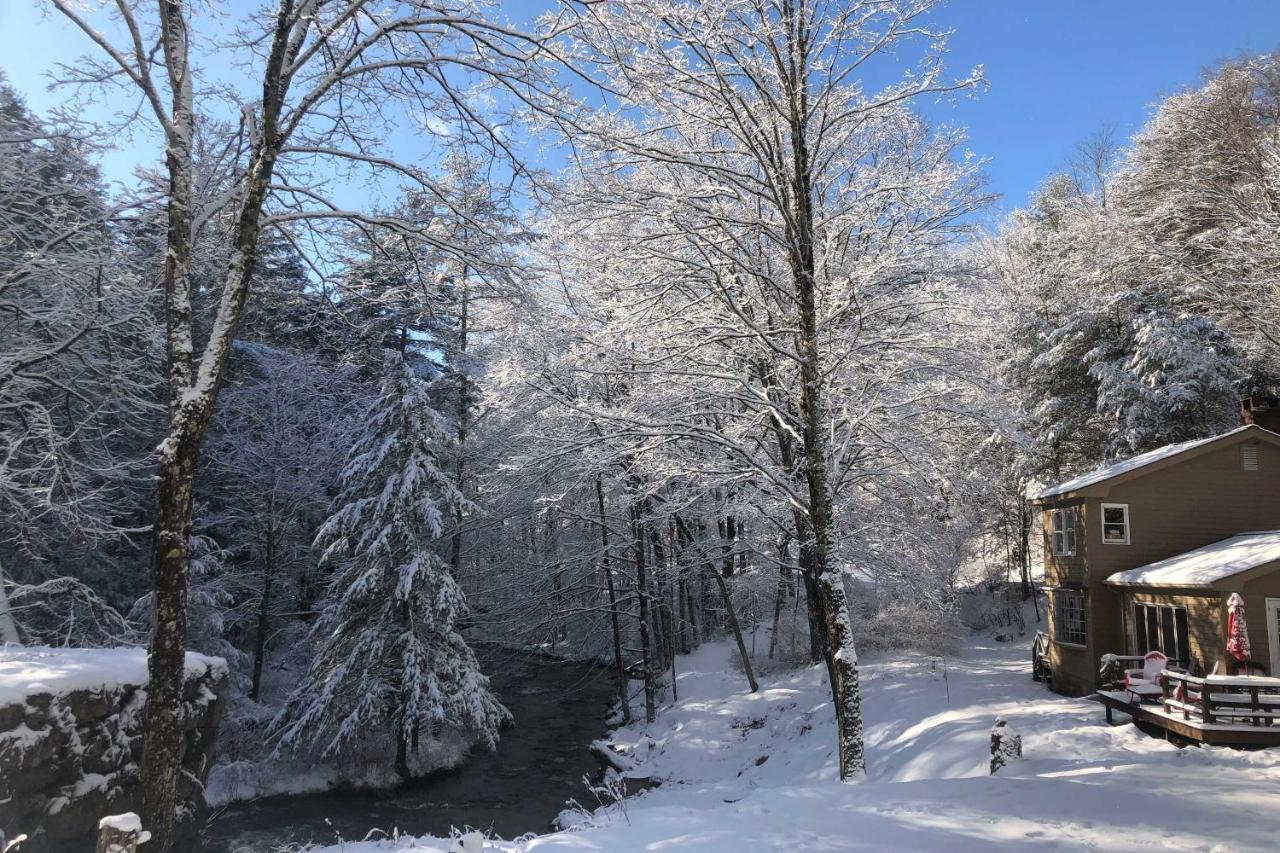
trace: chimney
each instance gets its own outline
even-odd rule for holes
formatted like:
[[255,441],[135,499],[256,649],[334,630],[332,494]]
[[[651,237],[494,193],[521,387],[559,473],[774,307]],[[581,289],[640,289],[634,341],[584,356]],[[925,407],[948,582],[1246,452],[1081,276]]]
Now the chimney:
[[1274,432],[1280,432],[1280,397],[1263,395],[1255,395],[1241,401],[1240,408],[1241,423],[1245,425],[1252,424]]

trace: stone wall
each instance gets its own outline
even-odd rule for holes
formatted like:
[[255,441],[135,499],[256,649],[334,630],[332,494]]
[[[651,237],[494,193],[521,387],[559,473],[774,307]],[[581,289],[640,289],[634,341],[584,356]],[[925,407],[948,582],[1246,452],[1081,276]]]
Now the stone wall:
[[[0,828],[9,840],[24,832],[30,839],[21,846],[22,853],[57,853],[92,850],[97,820],[106,815],[142,810],[139,774],[145,697],[145,656],[141,650],[35,650],[41,666],[33,666],[29,650],[5,650],[4,655],[26,655],[14,665],[21,671],[16,679],[4,669],[9,661],[0,662]],[[227,671],[222,660],[189,654],[186,668],[183,776],[179,783],[180,821],[189,839],[199,830],[206,812],[202,787],[212,763],[216,732],[225,706]],[[97,665],[79,665],[85,659]]]

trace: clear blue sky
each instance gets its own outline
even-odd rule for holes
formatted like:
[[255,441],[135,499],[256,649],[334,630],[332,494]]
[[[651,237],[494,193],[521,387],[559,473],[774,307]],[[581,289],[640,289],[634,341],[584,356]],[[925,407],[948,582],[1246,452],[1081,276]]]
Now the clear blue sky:
[[[1077,142],[1104,125],[1113,125],[1122,140],[1141,126],[1158,96],[1195,83],[1203,67],[1243,51],[1260,52],[1280,48],[1280,0],[958,0],[952,0],[937,11],[936,20],[955,30],[949,63],[957,74],[977,64],[984,64],[991,89],[975,99],[930,112],[934,118],[968,126],[972,151],[989,159],[990,189],[1002,195],[1001,210],[1020,206],[1049,173],[1058,168]],[[72,59],[87,48],[85,40],[52,16],[41,16],[42,0],[0,0],[0,67],[36,110],[45,110],[62,95],[45,91],[47,73],[55,61]],[[505,12],[518,24],[551,5],[551,0],[505,0]],[[103,163],[109,177],[124,177],[138,157],[137,152],[120,152]]]

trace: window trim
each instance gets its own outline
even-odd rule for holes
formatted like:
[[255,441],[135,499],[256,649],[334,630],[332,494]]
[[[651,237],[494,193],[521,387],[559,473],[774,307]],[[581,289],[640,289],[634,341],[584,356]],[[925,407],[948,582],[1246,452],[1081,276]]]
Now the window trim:
[[[1131,545],[1131,522],[1128,504],[1114,503],[1102,503],[1100,510],[1100,534],[1102,543],[1110,545]],[[1106,533],[1107,524],[1105,512],[1109,509],[1119,509],[1123,511],[1124,519],[1123,523],[1124,531],[1124,540],[1108,539]]]
[[[1087,600],[1084,591],[1064,588],[1054,588],[1052,592],[1052,639],[1055,643],[1073,648],[1084,649],[1088,647],[1088,636],[1087,632],[1088,622]],[[1078,643],[1061,637],[1060,611],[1060,597],[1073,597],[1079,600],[1079,608],[1080,620],[1079,631],[1082,641]]]
[[[1053,556],[1076,556],[1078,548],[1078,510],[1074,506],[1049,510],[1050,516],[1049,534],[1050,542],[1050,551]],[[1063,544],[1060,549],[1058,543],[1059,535]],[[1067,524],[1068,517],[1071,523]]]
[[[1153,650],[1162,652],[1172,659],[1180,659],[1184,665],[1190,665],[1191,655],[1189,610],[1186,605],[1172,604],[1136,598],[1131,599],[1129,614],[1132,621],[1130,636],[1136,655],[1144,655]],[[1158,648],[1142,650],[1139,638],[1139,628],[1136,611],[1138,607],[1153,608],[1157,615],[1156,622],[1159,639]],[[1168,653],[1164,635],[1165,629],[1163,616],[1160,612],[1163,607],[1172,611],[1171,618],[1175,633],[1177,635],[1178,624],[1177,611],[1182,611],[1185,630],[1181,636],[1175,636],[1173,645],[1175,654]],[[1183,650],[1178,646],[1185,646],[1186,656],[1178,654]],[[1146,626],[1142,628],[1145,634]]]

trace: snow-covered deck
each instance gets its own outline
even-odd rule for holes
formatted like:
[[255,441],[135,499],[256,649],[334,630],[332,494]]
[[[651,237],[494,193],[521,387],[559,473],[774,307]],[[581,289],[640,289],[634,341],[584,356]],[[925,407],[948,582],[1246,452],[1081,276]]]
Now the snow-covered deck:
[[1105,706],[1108,722],[1112,722],[1114,710],[1127,714],[1136,723],[1147,723],[1188,739],[1207,744],[1280,746],[1280,679],[1251,676],[1211,676],[1201,678],[1166,670],[1162,675],[1165,682],[1163,697],[1157,702],[1141,702],[1131,693],[1121,690],[1104,690],[1097,693],[1098,701]]

